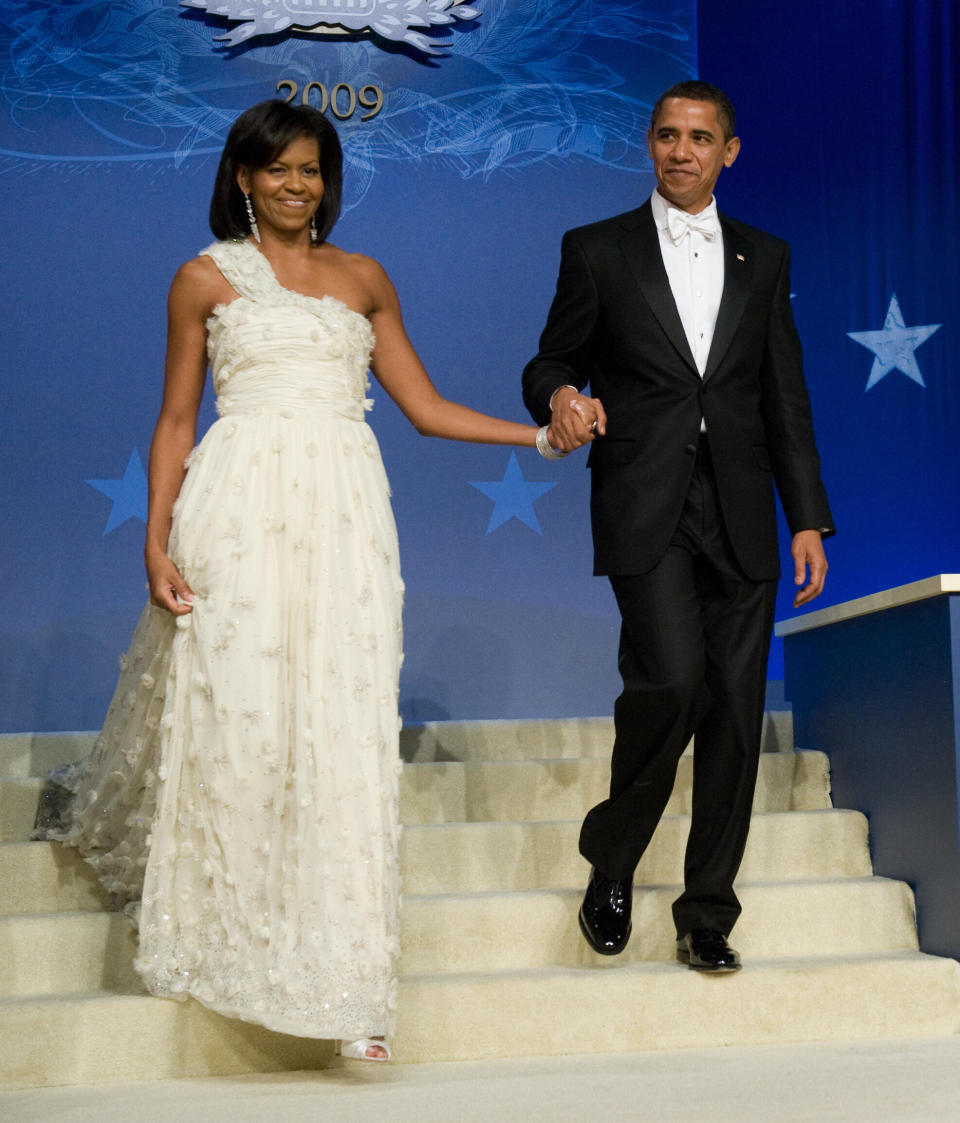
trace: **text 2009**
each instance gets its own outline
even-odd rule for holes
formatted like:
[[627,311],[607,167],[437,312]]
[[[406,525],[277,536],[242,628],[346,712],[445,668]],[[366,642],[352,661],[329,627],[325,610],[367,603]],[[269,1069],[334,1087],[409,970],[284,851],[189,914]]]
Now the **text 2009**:
[[300,92],[301,104],[315,104],[318,98],[320,112],[328,111],[339,120],[347,120],[360,109],[369,111],[360,114],[361,120],[367,121],[378,115],[384,105],[384,94],[382,88],[372,85],[365,85],[358,90],[348,83],[338,83],[328,91],[324,83],[312,81],[303,86],[301,90],[297,82],[291,79],[285,79],[278,82],[276,88],[278,93],[284,89],[288,91],[285,101],[290,104]]

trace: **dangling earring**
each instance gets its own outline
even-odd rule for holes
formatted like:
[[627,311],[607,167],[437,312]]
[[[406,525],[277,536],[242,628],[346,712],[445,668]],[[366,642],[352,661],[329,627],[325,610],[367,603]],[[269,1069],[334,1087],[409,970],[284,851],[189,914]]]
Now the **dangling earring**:
[[244,192],[245,205],[251,232],[256,242],[261,243],[260,235],[250,195]]
[[317,218],[316,210],[311,217],[310,226],[310,238],[311,244],[317,244],[318,240]]

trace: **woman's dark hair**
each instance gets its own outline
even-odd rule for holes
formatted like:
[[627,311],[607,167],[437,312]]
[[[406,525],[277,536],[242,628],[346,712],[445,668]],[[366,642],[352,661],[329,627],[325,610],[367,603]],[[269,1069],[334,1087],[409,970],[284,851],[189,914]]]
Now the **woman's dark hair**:
[[268,100],[245,111],[232,126],[220,160],[211,201],[209,219],[212,232],[220,240],[246,238],[251,231],[243,196],[237,181],[237,170],[241,165],[253,170],[265,167],[275,160],[289,144],[300,137],[315,138],[318,144],[324,193],[317,215],[317,242],[325,241],[339,217],[342,194],[342,149],[334,127],[321,112],[308,105],[295,106],[279,100]]

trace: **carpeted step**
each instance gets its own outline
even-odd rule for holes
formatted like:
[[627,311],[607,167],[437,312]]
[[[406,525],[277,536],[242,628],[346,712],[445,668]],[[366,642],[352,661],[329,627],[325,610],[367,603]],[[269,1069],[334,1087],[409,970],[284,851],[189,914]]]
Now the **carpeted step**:
[[221,1017],[196,1003],[100,992],[92,994],[55,997],[0,1000],[0,1088],[106,1083],[244,1073],[304,1070],[326,1067],[333,1055],[334,1043],[278,1034],[238,1020]]
[[539,720],[492,720],[461,722],[431,722],[403,727],[400,737],[400,753],[404,762],[441,762],[571,759],[609,757],[613,738],[613,723],[610,717]]
[[785,1042],[919,1036],[956,1033],[960,1028],[960,964],[953,960],[906,951],[873,955],[757,960],[735,974],[709,978],[674,963],[633,963],[613,969],[558,968],[482,974],[410,976],[401,981],[398,1031],[393,1044],[396,1060],[407,1063],[502,1056],[579,1054]]
[[26,841],[29,837],[33,824],[43,782],[37,778],[22,778],[18,779],[0,778],[0,843],[14,841]]
[[80,910],[101,910],[111,908],[108,896],[99,884],[91,867],[81,859],[75,850],[47,842],[0,843],[0,916]]
[[[613,738],[613,722],[611,717],[540,720],[501,720],[458,722],[431,722],[404,728],[401,734],[401,757],[408,762],[589,758],[609,759]],[[770,710],[763,715],[762,752],[790,752],[794,749],[792,712],[787,710]]]
[[[500,894],[405,895],[401,918],[401,971],[404,975],[434,972],[449,973],[556,966],[612,968],[626,963],[673,960],[676,951],[670,904],[679,894],[680,886],[654,887],[638,885],[634,891],[633,934],[626,950],[619,957],[603,957],[589,949],[579,930],[577,919],[583,890],[537,890]],[[792,956],[841,955],[918,949],[912,893],[906,883],[875,877],[800,882],[746,883],[736,887],[745,911],[731,941],[746,959]]]
[[[736,975],[708,978],[673,963],[622,963],[615,969],[565,968],[407,977],[401,980],[398,1031],[393,1042],[396,1060],[407,1063],[506,1056],[531,1056],[815,1040],[847,1040],[956,1033],[960,1028],[960,966],[955,961],[908,951],[873,955],[755,960]],[[322,1067],[329,1059],[331,1044],[287,1037],[215,1015],[195,1003],[96,993],[0,1001],[0,1088],[92,1083]]]
[[[434,722],[405,726],[400,735],[400,755],[404,761],[431,762],[481,760],[609,758],[613,737],[613,723],[610,717],[587,718]],[[0,777],[19,778],[43,776],[56,765],[77,760],[91,752],[97,731],[0,734]],[[764,713],[763,752],[793,751],[792,712],[784,710]]]
[[[540,888],[574,888],[584,884],[588,869],[577,849],[579,820],[502,823],[465,823],[405,827],[401,841],[401,866],[406,894],[506,891]],[[755,815],[740,876],[746,881],[791,880],[868,876],[871,872],[865,817],[855,811],[818,810]],[[110,907],[90,868],[74,851],[52,843],[0,843],[0,916]],[[636,872],[638,884],[675,885],[682,879],[682,860],[690,819],[685,816],[665,816]]]
[[13,778],[41,777],[60,764],[81,759],[91,751],[97,735],[95,731],[55,733],[14,733],[0,734],[0,777]]
[[[598,758],[562,760],[409,764],[404,767],[401,783],[401,820],[407,824],[497,820],[543,820],[581,817],[590,806],[606,797],[609,780],[609,762]],[[754,805],[755,812],[822,809],[830,806],[828,760],[821,752],[765,754],[761,759]],[[34,779],[0,779],[0,842],[28,840],[43,781]],[[669,814],[689,814],[691,807],[693,759],[689,755],[681,759],[673,795],[667,810]]]
[[0,917],[0,994],[5,998],[102,991],[139,994],[144,988],[132,965],[136,950],[136,933],[130,922],[119,912],[69,912]]
[[[578,852],[579,820],[524,823],[480,823],[406,827],[400,844],[405,893],[481,892],[541,888],[573,888],[584,884],[589,868]],[[743,881],[792,880],[868,876],[872,873],[867,838],[867,821],[861,813],[841,810],[819,810],[754,815],[740,876]],[[661,822],[636,872],[637,883],[651,885],[673,885],[681,882],[683,857],[690,820],[684,816],[667,816]]]
[[[594,804],[607,797],[610,775],[609,762],[603,758],[564,760],[406,764],[401,785],[401,820],[406,824],[422,824],[503,820],[510,821],[579,818]],[[758,812],[823,809],[830,807],[829,765],[826,755],[818,752],[764,754],[761,758],[753,811]],[[667,814],[690,814],[692,795],[693,757],[682,757]]]
[[[614,959],[593,954],[580,935],[576,918],[582,890],[536,890],[499,894],[405,896],[401,916],[402,974],[448,973],[560,966],[614,967],[633,962],[671,961],[675,953],[670,907],[679,887],[636,887],[634,909],[634,936],[623,955]],[[906,884],[880,878],[848,879],[830,881],[744,884],[738,890],[746,910],[733,942],[748,959],[794,956],[835,955],[917,949],[912,895]],[[0,918],[0,993],[8,997],[104,990],[138,993],[143,989],[132,966],[136,939],[131,925],[118,913],[74,912]]]

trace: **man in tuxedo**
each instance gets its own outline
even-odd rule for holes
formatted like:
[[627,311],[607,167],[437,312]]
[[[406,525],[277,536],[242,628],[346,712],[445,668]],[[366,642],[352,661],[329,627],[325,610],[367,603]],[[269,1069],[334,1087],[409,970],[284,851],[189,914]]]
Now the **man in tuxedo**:
[[790,308],[789,249],[783,241],[718,213],[712,188],[739,153],[733,106],[720,89],[694,80],[667,89],[654,107],[647,139],[658,187],[641,208],[565,234],[558,284],[538,353],[523,372],[524,401],[538,424],[551,426],[552,446],[565,453],[589,442],[595,574],[609,576],[622,618],[619,660],[624,689],[617,700],[609,798],[589,811],[582,826],[579,850],[593,866],[579,918],[586,941],[600,954],[619,954],[630,938],[633,873],[667,805],[680,756],[695,733],[692,817],[684,864],[684,891],[673,904],[678,960],[700,971],[737,971],[741,960],[726,941],[741,909],[732,885],[745,848],[759,757],[768,653],[779,568],[774,490],[776,484],[791,534],[798,606],[821,593],[827,566],[821,538],[832,532],[832,518],[821,478],[799,343]]

